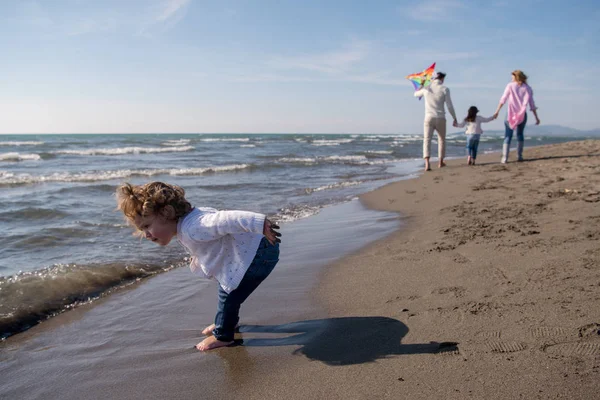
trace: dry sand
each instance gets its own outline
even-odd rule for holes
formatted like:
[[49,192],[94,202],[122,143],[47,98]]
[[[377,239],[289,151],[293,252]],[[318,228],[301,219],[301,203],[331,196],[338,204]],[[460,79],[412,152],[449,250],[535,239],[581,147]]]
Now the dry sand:
[[[480,157],[479,166],[467,167],[464,160],[455,160],[446,168],[426,173],[416,180],[398,182],[362,196],[363,202],[371,208],[401,212],[407,222],[405,229],[328,268],[318,294],[332,316],[377,316],[398,320],[405,324],[408,332],[401,340],[404,345],[431,342],[458,342],[457,346],[444,347],[430,355],[398,346],[396,353],[355,370],[348,365],[345,379],[332,366],[329,378],[322,378],[325,385],[333,379],[347,398],[441,399],[460,398],[492,399],[539,398],[588,399],[600,397],[600,141],[589,140],[525,149],[527,161],[500,165],[496,154]],[[393,340],[387,332],[379,332],[363,341]],[[304,398],[318,398],[318,392],[307,390]]]
[[[526,149],[527,162],[500,165],[497,154],[480,157],[480,166],[468,167],[463,159],[450,162],[447,168],[432,171],[416,179],[398,182],[362,196],[364,203],[375,209],[401,212],[405,228],[329,266],[313,294],[326,308],[329,318],[256,328],[246,327],[251,333],[243,333],[246,346],[222,350],[220,356],[226,358],[231,369],[225,382],[234,396],[252,399],[580,399],[600,398],[600,140],[592,140]],[[288,337],[269,342],[268,336],[288,333]],[[250,334],[267,339],[262,341],[247,340]]]

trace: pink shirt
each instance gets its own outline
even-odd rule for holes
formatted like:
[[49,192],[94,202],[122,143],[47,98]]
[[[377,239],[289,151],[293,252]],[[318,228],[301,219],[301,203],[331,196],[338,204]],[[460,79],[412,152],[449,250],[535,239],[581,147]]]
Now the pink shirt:
[[533,112],[536,108],[533,97],[533,93],[531,87],[525,83],[520,85],[516,82],[512,82],[507,85],[499,103],[504,104],[508,99],[508,113],[507,120],[511,128],[515,129],[519,124],[523,122],[525,117],[527,106],[528,105]]

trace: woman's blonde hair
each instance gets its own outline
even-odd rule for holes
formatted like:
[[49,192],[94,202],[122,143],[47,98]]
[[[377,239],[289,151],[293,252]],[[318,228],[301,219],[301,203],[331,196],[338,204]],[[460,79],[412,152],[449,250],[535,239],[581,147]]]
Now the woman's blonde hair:
[[121,210],[129,222],[132,222],[137,215],[142,217],[159,214],[165,207],[170,206],[174,209],[175,214],[174,219],[178,219],[191,211],[192,207],[190,203],[184,197],[185,193],[184,189],[176,185],[167,184],[162,182],[152,182],[144,185],[132,185],[129,183],[125,183],[118,188],[116,192],[117,202],[117,209]]
[[527,82],[527,75],[526,75],[520,70],[514,70],[512,73],[512,74],[515,78],[516,82],[520,84],[526,84]]

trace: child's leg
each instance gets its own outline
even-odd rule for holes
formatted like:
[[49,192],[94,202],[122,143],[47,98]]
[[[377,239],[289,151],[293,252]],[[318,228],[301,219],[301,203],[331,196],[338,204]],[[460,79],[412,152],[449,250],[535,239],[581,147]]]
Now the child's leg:
[[249,296],[268,276],[274,268],[278,261],[279,253],[279,245],[271,245],[266,239],[262,239],[260,246],[254,259],[243,278],[238,287],[229,294],[219,286],[219,301],[217,313],[215,319],[215,327],[212,333],[215,335],[205,339],[197,345],[198,349],[203,351],[228,345],[232,343],[234,338],[235,328],[239,320],[239,311],[241,305]]
[[468,135],[467,134],[466,145],[466,151],[468,159],[468,163],[470,166],[471,160],[470,141],[470,136]]
[[475,134],[473,135],[472,148],[472,153],[471,155],[472,159],[472,163],[475,164],[476,156],[477,158],[478,147],[480,139],[480,135],[479,134]]

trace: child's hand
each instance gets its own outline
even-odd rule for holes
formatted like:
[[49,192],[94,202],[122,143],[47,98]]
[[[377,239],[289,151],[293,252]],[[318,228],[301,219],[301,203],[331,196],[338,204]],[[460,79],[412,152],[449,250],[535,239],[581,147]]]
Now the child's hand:
[[263,234],[272,245],[274,245],[281,242],[279,238],[282,234],[274,230],[276,229],[280,229],[279,225],[273,224],[270,220],[266,219],[265,220],[263,231]]

